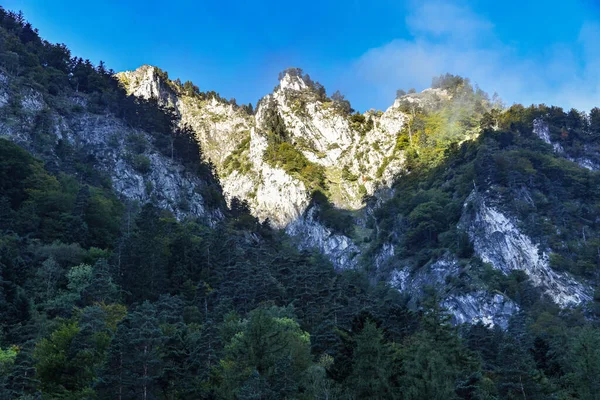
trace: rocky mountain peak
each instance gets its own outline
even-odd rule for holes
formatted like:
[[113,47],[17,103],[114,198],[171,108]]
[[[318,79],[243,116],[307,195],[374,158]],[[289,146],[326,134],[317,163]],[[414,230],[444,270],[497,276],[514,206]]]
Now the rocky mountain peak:
[[169,82],[168,75],[157,67],[149,65],[144,65],[132,71],[117,72],[116,76],[128,93],[137,97],[145,99],[156,99],[163,104],[173,106],[176,100],[176,95],[170,87]]
[[302,91],[310,87],[309,86],[302,74],[302,70],[295,68],[289,68],[281,73],[279,79],[279,89],[284,90]]
[[408,109],[417,108],[430,110],[440,106],[441,104],[449,102],[452,98],[451,93],[447,90],[439,88],[428,88],[420,92],[408,93],[397,97],[392,107],[402,107]]

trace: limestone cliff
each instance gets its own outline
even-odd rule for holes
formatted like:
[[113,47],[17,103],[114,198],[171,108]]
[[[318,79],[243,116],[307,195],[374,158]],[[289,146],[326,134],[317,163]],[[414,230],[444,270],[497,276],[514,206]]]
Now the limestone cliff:
[[[368,240],[378,228],[373,212],[393,195],[392,184],[397,176],[407,172],[406,152],[399,139],[402,133],[412,140],[411,121],[419,110],[440,110],[453,100],[453,93],[441,88],[401,96],[384,112],[371,110],[361,114],[351,112],[349,103],[339,96],[327,97],[323,88],[296,68],[283,72],[273,92],[260,100],[255,111],[240,107],[213,94],[190,90],[168,79],[165,73],[154,67],[144,66],[137,70],[117,74],[129,94],[148,99],[155,99],[163,106],[173,109],[179,117],[179,124],[190,129],[201,145],[204,157],[216,166],[226,199],[236,197],[247,201],[254,215],[262,221],[268,220],[272,226],[285,229],[301,249],[318,249],[340,269],[355,268],[367,262],[373,264],[377,275],[416,300],[422,296],[426,287],[436,287],[442,295],[441,304],[451,312],[456,323],[480,322],[505,328],[511,315],[519,311],[519,306],[511,299],[480,284],[461,290],[447,283],[461,278],[471,266],[462,264],[449,254],[415,271],[407,265],[397,264],[402,257],[390,241],[373,254]],[[591,299],[591,288],[565,273],[554,272],[549,266],[548,254],[517,228],[520,223],[473,193],[465,204],[459,227],[467,233],[479,258],[504,274],[514,270],[524,271],[536,286],[562,307],[578,305]],[[315,168],[324,171],[328,199],[334,206],[351,214],[355,234],[345,234],[335,231],[319,218],[319,207],[311,201],[311,184],[298,173],[270,163],[265,156],[272,135],[272,118],[282,121],[288,142]],[[452,140],[459,143],[477,138],[479,130],[454,131]],[[543,122],[535,121],[534,133],[548,143],[553,144]],[[581,158],[575,161],[585,168],[595,168],[594,160]],[[461,112],[471,112],[458,98],[455,103]],[[562,154],[560,144],[554,144],[555,152]],[[367,205],[363,200],[369,196],[374,200]]]
[[[221,211],[207,205],[201,193],[207,185],[202,179],[186,170],[181,164],[160,153],[152,146],[149,133],[131,127],[109,112],[93,113],[88,111],[88,96],[81,94],[61,99],[60,110],[53,104],[49,104],[40,93],[33,89],[12,84],[10,77],[0,73],[0,112],[3,116],[0,120],[0,137],[5,137],[22,145],[41,157],[50,165],[58,165],[61,161],[56,148],[67,145],[71,152],[83,155],[100,171],[110,177],[113,188],[126,199],[143,203],[153,200],[161,207],[170,210],[178,217],[191,216],[204,218],[212,225],[224,216]],[[8,109],[10,99],[18,100],[19,112],[18,117]],[[138,150],[132,152],[130,143],[135,140]]]

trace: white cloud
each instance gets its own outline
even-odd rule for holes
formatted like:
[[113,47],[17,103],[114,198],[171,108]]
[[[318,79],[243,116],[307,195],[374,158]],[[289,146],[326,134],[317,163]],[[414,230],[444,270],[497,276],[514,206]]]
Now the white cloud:
[[483,89],[491,93],[495,91],[509,104],[516,102],[526,104],[543,103],[587,110],[595,106],[600,106],[600,46],[600,25],[593,23],[582,24],[579,38],[572,43],[554,43],[545,48],[537,49],[526,56],[519,55],[516,48],[501,41],[495,33],[493,24],[467,8],[456,6],[444,1],[426,1],[417,6],[405,20],[412,38],[408,40],[394,40],[380,47],[368,50],[354,63],[351,74],[354,82],[358,81],[375,90],[375,98],[380,103],[393,97],[396,89],[414,87],[421,89],[429,86],[433,76],[448,72],[468,77]]

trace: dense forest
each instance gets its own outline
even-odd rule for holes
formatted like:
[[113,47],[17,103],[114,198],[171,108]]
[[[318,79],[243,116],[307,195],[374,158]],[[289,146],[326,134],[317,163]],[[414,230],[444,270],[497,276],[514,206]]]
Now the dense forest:
[[[0,72],[14,77],[13,83],[41,91],[47,103],[60,110],[64,97],[76,92],[87,95],[89,112],[113,114],[153,134],[154,146],[178,158],[186,168],[209,182],[211,206],[224,209],[224,219],[212,226],[201,219],[180,220],[152,203],[141,204],[119,198],[102,172],[94,169],[93,161],[73,151],[67,143],[49,141],[43,117],[36,126],[32,153],[8,140],[0,139],[0,399],[558,399],[600,399],[600,309],[595,302],[579,308],[562,309],[538,294],[523,274],[502,275],[477,260],[467,239],[456,230],[461,205],[474,187],[493,186],[499,202],[509,203],[529,218],[528,232],[554,250],[553,266],[594,281],[598,278],[600,176],[552,155],[552,149],[530,134],[534,118],[550,113],[552,133],[568,152],[582,151],[583,143],[597,143],[600,137],[598,110],[589,117],[554,108],[514,106],[501,114],[486,114],[480,122],[483,133],[475,140],[441,150],[437,143],[449,136],[428,134],[446,114],[419,113],[410,132],[399,135],[399,147],[420,143],[411,160],[412,172],[396,182],[397,195],[376,212],[380,226],[373,248],[399,230],[402,257],[419,267],[439,253],[451,251],[460,259],[481,265],[469,276],[459,277],[465,285],[485,279],[491,287],[518,300],[522,311],[512,318],[507,330],[477,325],[453,326],[434,290],[416,304],[395,289],[373,280],[368,267],[338,272],[320,253],[297,250],[285,234],[257,221],[243,202],[235,201],[226,209],[213,168],[200,161],[198,144],[173,124],[173,116],[153,103],[127,97],[107,68],[72,56],[66,46],[44,42],[23,16],[0,8]],[[285,128],[270,131],[268,162],[282,166],[282,150],[297,153],[285,140]],[[318,189],[323,178],[299,155],[293,168],[311,177],[309,183]],[[0,119],[20,117],[20,105],[14,97],[1,111]],[[517,195],[525,184],[533,194],[533,206]],[[51,148],[57,159],[43,157]],[[138,168],[148,168],[140,157]]]

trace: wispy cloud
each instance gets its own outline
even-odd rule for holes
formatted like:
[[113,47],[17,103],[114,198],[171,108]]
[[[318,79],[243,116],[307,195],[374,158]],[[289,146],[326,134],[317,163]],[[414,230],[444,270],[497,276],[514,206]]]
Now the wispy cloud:
[[497,92],[509,104],[516,102],[527,104],[538,103],[555,104],[567,108],[574,107],[585,111],[600,104],[600,26],[594,22],[583,22],[578,39],[571,43],[553,43],[544,48],[535,49],[524,56],[518,49],[500,39],[492,22],[475,13],[471,9],[444,1],[427,1],[417,5],[405,20],[412,38],[394,40],[380,47],[368,50],[356,61],[351,69],[354,79],[374,89],[377,97],[388,100],[398,88],[427,88],[433,76],[448,72],[468,77],[487,92]]

